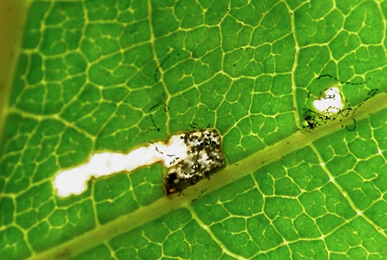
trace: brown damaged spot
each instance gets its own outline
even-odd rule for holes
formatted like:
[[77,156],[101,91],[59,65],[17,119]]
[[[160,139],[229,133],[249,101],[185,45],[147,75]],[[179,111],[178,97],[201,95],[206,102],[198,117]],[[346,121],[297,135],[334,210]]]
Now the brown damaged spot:
[[167,195],[179,192],[190,186],[194,185],[202,179],[208,176],[225,165],[225,160],[221,149],[222,143],[221,137],[217,130],[213,129],[204,129],[202,130],[189,132],[180,136],[188,147],[187,152],[188,157],[169,169],[165,177],[165,184]]

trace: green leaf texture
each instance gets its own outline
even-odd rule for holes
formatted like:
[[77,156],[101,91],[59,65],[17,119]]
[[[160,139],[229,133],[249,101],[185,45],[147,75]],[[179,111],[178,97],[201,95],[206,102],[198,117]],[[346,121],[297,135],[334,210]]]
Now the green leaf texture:
[[[387,83],[387,52],[386,31],[387,1],[371,0],[92,0],[77,1],[32,0],[30,5],[17,67],[15,72],[0,149],[0,259],[279,259],[387,259]],[[126,152],[154,141],[162,141],[179,132],[209,127],[218,129],[223,137],[223,149],[227,163],[224,169],[179,194],[166,197],[163,185],[164,167],[158,163],[134,171],[91,181],[86,193],[63,200],[56,195],[52,181],[58,171],[85,162],[93,153],[105,151]],[[312,102],[331,86],[340,86],[347,105],[357,110],[351,115],[309,130],[305,129],[304,110],[312,108]]]

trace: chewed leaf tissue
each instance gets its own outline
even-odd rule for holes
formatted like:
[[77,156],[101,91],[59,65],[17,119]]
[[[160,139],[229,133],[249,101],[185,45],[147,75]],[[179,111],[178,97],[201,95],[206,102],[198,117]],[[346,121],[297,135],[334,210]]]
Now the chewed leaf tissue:
[[221,138],[217,130],[211,129],[205,129],[186,133],[181,133],[174,135],[166,142],[161,141],[152,143],[146,146],[139,147],[127,153],[111,152],[94,153],[86,163],[68,169],[64,169],[55,176],[53,183],[59,197],[63,198],[81,194],[87,190],[89,181],[93,178],[99,178],[121,173],[131,173],[136,169],[140,167],[153,164],[157,162],[162,162],[167,169],[164,179],[165,188],[168,195],[180,191],[189,186],[194,184],[202,178],[209,175],[212,171],[221,167],[224,165],[224,158],[221,149]]
[[175,193],[184,189],[189,186],[196,184],[201,179],[205,177],[209,177],[209,174],[215,170],[221,168],[225,163],[224,157],[221,148],[221,138],[218,132],[214,129],[204,129],[206,130],[194,131],[181,135],[180,137],[187,146],[187,156],[172,167],[169,168],[165,178],[165,182],[167,194]]

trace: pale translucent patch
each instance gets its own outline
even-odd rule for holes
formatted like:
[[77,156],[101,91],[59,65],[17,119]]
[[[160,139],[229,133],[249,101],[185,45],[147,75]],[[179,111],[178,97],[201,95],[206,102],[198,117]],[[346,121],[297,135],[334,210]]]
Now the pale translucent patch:
[[344,106],[343,102],[342,101],[342,97],[340,93],[340,90],[336,87],[332,87],[325,91],[324,96],[320,98],[321,99],[313,101],[313,106],[319,111],[324,114],[330,116],[328,115],[336,114],[342,110]]
[[378,149],[378,154],[381,155],[383,154],[382,150]]
[[187,152],[189,147],[184,140],[184,134],[179,134],[171,137],[168,143],[160,142],[154,143],[144,147],[140,147],[126,154],[110,152],[99,153],[92,155],[89,161],[82,165],[69,169],[64,170],[58,173],[54,181],[54,186],[57,191],[58,196],[63,197],[67,197],[71,195],[78,195],[86,191],[87,187],[87,182],[93,177],[97,178],[99,177],[111,175],[123,171],[132,171],[137,168],[146,165],[150,165],[161,160],[167,168],[176,165],[188,156]]

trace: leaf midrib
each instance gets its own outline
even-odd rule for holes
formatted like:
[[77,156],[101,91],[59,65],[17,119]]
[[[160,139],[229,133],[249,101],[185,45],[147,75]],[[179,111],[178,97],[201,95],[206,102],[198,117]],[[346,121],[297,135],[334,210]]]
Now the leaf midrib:
[[15,57],[19,57],[21,41],[23,36],[23,30],[26,19],[27,9],[28,11],[29,1],[25,0],[21,0],[17,1],[0,1],[0,30],[2,39],[7,39],[0,42],[0,120],[0,142],[2,141],[3,135],[3,129],[7,113],[6,109],[8,106],[11,92],[11,88],[16,70],[17,60]]
[[387,93],[383,92],[367,101],[356,110],[351,116],[339,118],[315,129],[310,131],[300,130],[271,146],[265,148],[242,160],[228,166],[211,176],[211,180],[204,180],[186,190],[183,195],[175,194],[171,196],[161,198],[153,203],[127,215],[118,218],[106,224],[97,226],[96,228],[82,235],[46,251],[34,255],[31,259],[63,259],[75,256],[104,242],[116,236],[132,230],[161,217],[177,209],[188,205],[191,201],[220,188],[257,170],[263,166],[274,162],[295,151],[303,148],[315,141],[331,134],[354,122],[353,118],[358,122],[384,109],[387,109]]

